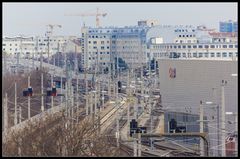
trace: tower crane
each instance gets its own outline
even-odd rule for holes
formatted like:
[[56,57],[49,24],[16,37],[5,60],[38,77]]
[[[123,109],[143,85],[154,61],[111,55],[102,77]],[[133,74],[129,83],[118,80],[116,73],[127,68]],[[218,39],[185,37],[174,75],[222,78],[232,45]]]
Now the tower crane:
[[[50,50],[50,45],[49,47],[50,43],[49,40],[51,35],[52,37],[53,34],[53,29],[54,27],[58,27],[61,28],[62,26],[58,24],[47,24],[49,25],[45,25],[47,26],[47,30],[46,34],[48,41],[47,45],[48,59],[48,65],[50,61],[49,57],[50,59],[49,55],[50,56],[49,54]],[[48,26],[49,28],[51,30],[48,30]]]
[[[54,27],[58,27],[61,28],[62,26],[58,24],[50,24],[46,25],[47,27],[48,28],[48,26],[50,30],[46,32],[48,36],[53,34],[53,29]],[[48,29],[47,29],[47,30],[48,30]]]
[[105,17],[107,14],[108,13],[103,13],[99,12],[99,8],[98,7],[96,13],[87,13],[73,14],[65,14],[65,16],[79,16],[83,17],[88,16],[95,16],[96,18],[96,27],[100,27],[100,21],[99,16]]

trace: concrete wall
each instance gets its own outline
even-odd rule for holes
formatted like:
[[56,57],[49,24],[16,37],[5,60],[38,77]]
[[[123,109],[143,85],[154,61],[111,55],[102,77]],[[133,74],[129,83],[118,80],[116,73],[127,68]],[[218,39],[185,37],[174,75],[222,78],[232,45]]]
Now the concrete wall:
[[[220,89],[221,79],[227,80],[227,85],[225,88],[226,111],[232,111],[236,112],[237,110],[238,99],[237,96],[238,92],[237,85],[237,77],[233,77],[230,75],[237,72],[237,61],[227,60],[186,60],[164,59],[159,60],[160,88],[162,96],[162,101],[163,105],[167,106],[167,103],[171,103],[177,107],[185,107],[185,106],[194,108],[199,107],[199,100],[208,101],[213,101],[213,92],[212,88],[216,88],[217,102],[220,103],[220,99],[221,95]],[[169,67],[176,68],[176,78],[169,78]]]

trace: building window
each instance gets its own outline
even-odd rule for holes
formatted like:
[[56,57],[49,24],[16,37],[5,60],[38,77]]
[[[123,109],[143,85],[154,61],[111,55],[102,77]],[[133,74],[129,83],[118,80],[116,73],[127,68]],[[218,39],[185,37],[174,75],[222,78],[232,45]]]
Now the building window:
[[193,48],[197,48],[197,45],[193,45]]
[[229,45],[229,48],[233,48],[233,45]]
[[236,52],[235,51],[235,56],[238,57],[238,53]]
[[89,41],[89,44],[91,44],[91,41]]
[[193,57],[197,57],[197,53],[193,53]]
[[206,56],[204,57],[208,57],[208,53],[203,54]]
[[182,57],[186,57],[186,53],[182,53]]
[[198,48],[203,48],[203,46],[202,45],[198,45]]
[[211,45],[210,48],[215,48],[215,45]]
[[104,41],[101,41],[101,44],[104,44]]
[[6,46],[6,44],[3,44],[3,46]]
[[223,45],[223,48],[227,48],[227,45]]
[[229,52],[229,57],[232,57],[233,53],[231,52]]
[[215,57],[215,53],[211,53],[211,57]]
[[108,49],[111,47],[107,46],[107,50]]
[[181,45],[178,45],[179,50],[181,47]]
[[199,57],[203,57],[203,53],[199,53]]
[[185,35],[182,35],[182,37],[185,37]]
[[188,37],[188,35],[185,36]]
[[104,48],[104,46],[101,46],[102,51]]
[[178,36],[181,37],[181,35]]
[[186,48],[186,46],[184,45],[181,47]]
[[238,45],[235,45],[235,48],[238,48]]
[[9,45],[12,46],[12,44]]
[[188,48],[191,48],[191,45],[188,45]]
[[221,55],[218,51],[217,56],[217,57],[221,57]]
[[205,45],[205,48],[209,48],[209,45]]
[[177,48],[176,44],[174,47],[175,48]]
[[227,57],[227,53],[225,52],[223,52],[222,57]]
[[97,41],[93,41],[93,44],[97,44]]

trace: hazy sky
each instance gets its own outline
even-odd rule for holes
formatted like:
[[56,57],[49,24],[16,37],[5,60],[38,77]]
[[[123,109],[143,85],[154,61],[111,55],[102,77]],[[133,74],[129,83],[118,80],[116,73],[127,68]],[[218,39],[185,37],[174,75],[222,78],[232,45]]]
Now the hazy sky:
[[20,34],[29,35],[44,35],[47,24],[60,24],[63,26],[61,29],[57,28],[55,33],[59,35],[75,35],[79,36],[81,32],[80,31],[84,20],[87,26],[95,26],[95,16],[88,17],[72,16],[64,16],[64,14],[84,13],[95,12],[97,7],[102,11],[107,13],[107,17],[100,17],[101,26],[131,26],[136,25],[138,20],[153,19],[159,20],[160,24],[179,25],[199,25],[203,24],[211,28],[215,28],[218,30],[219,21],[223,21],[231,19],[233,20],[237,20],[237,3],[3,3],[3,36],[15,36]]

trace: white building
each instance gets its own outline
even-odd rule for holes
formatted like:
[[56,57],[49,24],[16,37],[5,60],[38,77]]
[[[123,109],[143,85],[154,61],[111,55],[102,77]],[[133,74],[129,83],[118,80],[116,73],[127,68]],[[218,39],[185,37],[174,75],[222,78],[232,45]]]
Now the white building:
[[[114,58],[118,57],[123,59],[126,63],[132,65],[139,64],[146,61],[146,50],[145,52],[146,44],[145,36],[148,26],[143,26],[139,27],[135,26],[136,27],[129,27],[117,28],[113,27],[99,28],[82,27],[82,52],[84,53],[84,57],[82,63],[85,68],[89,68],[93,67],[98,60],[99,65],[103,68],[106,68],[111,61],[114,61]],[[96,60],[97,57],[97,61]]]
[[231,58],[237,56],[238,56],[238,47],[237,43],[232,43],[220,42],[218,43],[167,43],[159,44],[151,43],[148,50],[150,53],[152,58],[159,59],[172,57],[173,53],[179,56],[179,58]]
[[147,33],[147,43],[148,47],[147,51],[150,55],[151,60],[153,58],[157,59],[173,57],[172,55],[175,54],[180,58],[200,58],[204,57],[209,58],[231,58],[238,55],[237,34],[229,33],[218,33],[213,29],[208,29],[204,26],[192,27],[194,26],[170,26],[164,25],[166,26],[156,26],[151,28]]
[[2,51],[5,52],[10,55],[18,55],[16,54],[20,53],[20,57],[28,57],[35,49],[35,44],[34,37],[12,37],[14,38],[8,37],[3,37],[2,47]]
[[82,64],[84,67],[85,68],[90,68],[95,66],[95,64],[99,64],[100,66],[104,68],[107,67],[109,62],[110,62],[112,46],[111,44],[112,42],[112,34],[111,36],[112,29],[110,28],[91,28],[83,27],[82,30],[82,49],[83,57]]
[[37,36],[35,37],[4,37],[3,40],[2,46],[2,51],[4,51],[8,54],[13,55],[15,55],[19,53],[21,57],[25,58],[29,56],[30,56],[31,59],[34,53],[35,58],[36,56],[40,56],[41,52],[42,52],[44,57],[48,57],[48,41],[49,43],[49,55],[50,57],[58,51],[60,52],[64,52],[64,48],[66,51],[66,45],[68,42],[73,40],[77,38],[78,37],[72,36],[53,36],[48,39],[47,37],[43,36]]

